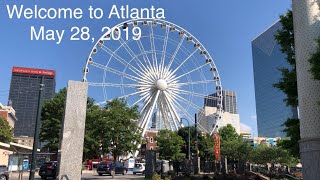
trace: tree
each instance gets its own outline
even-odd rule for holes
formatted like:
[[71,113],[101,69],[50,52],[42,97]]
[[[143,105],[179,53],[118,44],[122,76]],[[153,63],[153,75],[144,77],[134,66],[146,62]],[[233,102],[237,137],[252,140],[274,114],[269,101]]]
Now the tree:
[[160,159],[173,160],[179,160],[185,157],[185,154],[181,153],[181,149],[185,142],[182,138],[183,137],[179,136],[177,132],[175,132],[168,130],[160,130],[158,133],[156,138],[157,142],[157,147],[159,151],[159,157]]
[[237,150],[240,145],[241,142],[237,133],[235,129],[232,125],[228,124],[225,126],[219,129],[218,134],[219,132],[220,140],[221,154],[225,156],[235,158],[236,156]]
[[261,144],[251,151],[250,156],[250,161],[257,164],[261,164],[261,165],[269,163],[273,165],[274,164],[280,164],[290,166],[294,165],[297,163],[297,159],[291,156],[289,152],[286,150],[280,147],[272,146],[271,147],[266,145],[267,144]]
[[137,106],[132,107],[128,107],[127,102],[123,99],[114,99],[106,104],[105,108],[100,110],[100,115],[97,116],[95,130],[99,132],[96,136],[102,144],[102,151],[106,153],[111,152],[112,154],[114,163],[122,155],[128,155],[129,153],[133,153],[138,150],[138,146],[141,142],[141,130],[138,126],[137,121],[139,118],[139,112]]
[[275,83],[274,86],[285,93],[287,97],[283,100],[287,103],[288,106],[297,107],[298,105],[297,81],[296,72],[296,65],[294,40],[293,17],[292,11],[289,10],[286,15],[281,15],[280,17],[280,21],[282,25],[282,29],[279,30],[275,36],[276,41],[280,44],[282,53],[284,53],[286,56],[287,61],[290,66],[289,68],[280,68],[279,71],[281,72],[282,76],[278,83]]
[[60,131],[62,126],[61,124],[63,117],[65,104],[66,94],[67,91],[66,88],[62,88],[52,99],[45,101],[43,107],[42,106],[41,119],[40,140],[42,142],[46,142],[44,148],[49,150],[51,152],[58,152]]
[[7,122],[4,118],[0,117],[0,142],[6,143],[10,143],[12,141],[13,135],[11,127],[9,125],[8,120]]
[[[42,108],[41,121],[40,140],[47,143],[43,147],[51,152],[57,152],[59,147],[60,134],[64,112],[65,103],[67,90],[63,88],[51,99],[44,102],[44,104]],[[99,132],[95,130],[97,125],[95,121],[98,115],[99,117],[100,108],[94,104],[94,100],[89,97],[87,103],[86,124],[85,128],[84,149],[84,153],[83,155],[84,159],[91,159],[99,157],[99,144],[97,139],[97,135]]]
[[96,105],[94,105],[94,101],[92,98],[88,98],[87,106],[86,119],[85,132],[84,141],[83,158],[84,160],[95,159],[99,158],[100,152],[100,148],[99,150],[100,145],[98,137],[101,132],[97,131],[97,127],[96,129],[98,123],[97,118],[98,120],[101,116],[102,118],[102,113],[100,107]]
[[225,126],[219,129],[218,133],[219,133],[221,144],[222,146],[224,143],[225,142],[235,140],[239,138],[239,136],[236,131],[234,127],[230,124],[227,124],[227,126]]
[[[276,41],[280,44],[282,53],[285,53],[287,61],[290,66],[289,68],[280,68],[279,71],[281,72],[282,76],[278,83],[275,83],[274,86],[285,93],[287,97],[284,100],[288,106],[295,108],[298,106],[298,96],[297,85],[296,64],[295,53],[294,38],[293,19],[293,15],[291,9],[284,15],[280,15],[280,21],[282,25],[282,29],[278,31],[275,37]],[[287,118],[289,119],[282,125],[286,127],[285,128],[284,132],[286,132],[287,139],[279,143],[279,147],[280,146],[286,149],[295,157],[299,157],[299,144],[300,136],[299,123],[298,119]]]
[[294,157],[299,158],[299,143],[298,143],[300,140],[300,126],[299,119],[297,119],[289,118],[284,124],[285,128],[284,131],[290,139],[288,138],[278,140],[280,141],[276,144],[279,146],[283,148],[288,150]]
[[[198,141],[199,157],[203,159],[204,158],[213,158],[214,153],[213,152],[213,141],[209,134],[203,133],[202,132],[198,130]],[[178,135],[182,137],[182,138],[186,144],[183,146],[182,147],[182,153],[185,154],[186,154],[186,158],[188,158],[188,140],[189,136],[188,135],[189,131],[189,127],[182,127],[177,131]],[[194,126],[190,126],[190,148],[191,152],[189,152],[194,154],[197,153],[196,146],[196,140],[194,135],[196,131]]]

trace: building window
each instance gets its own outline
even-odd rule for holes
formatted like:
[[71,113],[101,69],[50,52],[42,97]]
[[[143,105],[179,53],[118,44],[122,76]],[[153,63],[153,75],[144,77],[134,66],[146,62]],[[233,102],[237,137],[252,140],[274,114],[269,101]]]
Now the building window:
[[150,138],[150,143],[153,143],[153,137]]

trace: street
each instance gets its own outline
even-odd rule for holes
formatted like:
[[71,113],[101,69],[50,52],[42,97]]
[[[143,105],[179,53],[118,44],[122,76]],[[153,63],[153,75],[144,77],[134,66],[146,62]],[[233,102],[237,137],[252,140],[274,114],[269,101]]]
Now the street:
[[[108,175],[99,176],[98,174],[93,171],[87,171],[89,172],[84,172],[82,175],[82,180],[86,180],[103,179],[112,179],[112,176]],[[135,175],[133,175],[131,171],[127,171],[129,172],[125,175],[123,175],[117,174],[114,179],[114,180],[125,179],[144,179],[144,175],[139,174]],[[14,172],[10,174],[10,180],[18,180],[19,174]],[[21,180],[28,180],[29,178],[29,172],[25,172],[23,175],[23,179]],[[41,180],[41,179],[36,172],[35,180]]]

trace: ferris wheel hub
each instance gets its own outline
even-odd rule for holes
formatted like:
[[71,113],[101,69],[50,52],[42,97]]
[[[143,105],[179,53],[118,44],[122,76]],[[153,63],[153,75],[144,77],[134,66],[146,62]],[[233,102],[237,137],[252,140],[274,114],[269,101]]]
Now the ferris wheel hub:
[[167,83],[164,79],[160,79],[156,81],[156,86],[158,90],[162,90],[162,91],[166,89],[167,89]]

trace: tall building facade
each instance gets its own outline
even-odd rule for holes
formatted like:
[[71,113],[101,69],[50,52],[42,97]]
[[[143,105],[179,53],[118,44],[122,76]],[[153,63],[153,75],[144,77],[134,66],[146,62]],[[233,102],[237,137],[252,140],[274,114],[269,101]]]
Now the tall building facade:
[[45,80],[45,84],[43,96],[43,100],[50,99],[54,96],[55,92],[55,71],[51,70],[37,69],[18,67],[12,67],[12,76],[9,95],[9,103],[16,111],[16,116],[18,120],[15,124],[14,133],[15,137],[22,136],[34,137],[35,124],[38,106],[38,99],[40,83],[43,76]]
[[235,129],[238,134],[240,134],[240,116],[238,113],[237,104],[237,100],[236,91],[224,90],[222,92],[222,98],[223,112],[220,119],[216,118],[214,115],[217,111],[218,106],[217,101],[215,98],[218,98],[217,94],[213,94],[209,95],[204,100],[204,108],[198,113],[199,121],[200,125],[204,128],[209,132],[211,131],[213,126],[217,125],[218,129],[229,124],[231,124]]
[[280,22],[278,21],[264,32],[252,41],[253,68],[254,76],[255,95],[256,103],[257,124],[258,132],[258,137],[284,137],[286,136],[282,129],[284,129],[283,124],[288,118],[298,117],[297,108],[293,108],[287,107],[285,102],[283,100],[287,97],[284,93],[273,86],[273,84],[277,83],[282,76],[278,68],[289,67],[285,55],[281,52],[280,47],[277,43],[275,39],[275,35],[282,27]]
[[[222,93],[223,98],[222,101],[223,108],[224,112],[228,112],[232,114],[236,114],[238,113],[237,106],[236,92],[234,91],[227,90],[223,90]],[[218,98],[216,93],[213,94],[209,95],[208,98],[205,98],[204,101],[205,106],[212,107],[217,107],[217,104],[219,102],[211,97]]]

